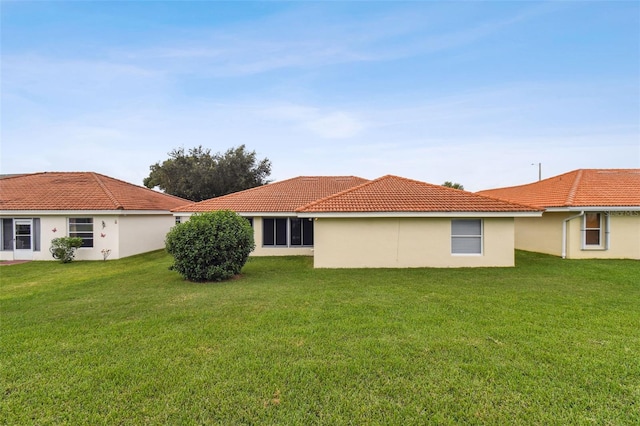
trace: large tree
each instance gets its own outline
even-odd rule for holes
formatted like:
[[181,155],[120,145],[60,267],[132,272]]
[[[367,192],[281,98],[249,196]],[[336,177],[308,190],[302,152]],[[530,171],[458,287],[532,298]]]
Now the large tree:
[[464,190],[464,186],[463,185],[459,183],[455,183],[450,181],[447,181],[442,184],[442,186],[443,186],[455,189]]
[[169,158],[161,163],[157,163],[150,166],[150,175],[142,181],[146,187],[151,188],[157,187],[166,193],[194,201],[199,201],[263,185],[268,183],[267,177],[271,174],[271,162],[266,158],[258,160],[255,151],[248,152],[244,144],[227,150],[224,154],[211,154],[210,149],[200,146],[190,149],[186,153],[184,148],[177,148],[168,153]]

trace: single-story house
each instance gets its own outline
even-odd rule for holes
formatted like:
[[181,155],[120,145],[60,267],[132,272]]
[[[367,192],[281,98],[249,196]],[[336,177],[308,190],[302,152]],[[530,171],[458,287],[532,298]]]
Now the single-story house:
[[251,255],[313,255],[315,268],[343,268],[360,267],[381,268],[404,267],[455,267],[514,266],[514,217],[539,217],[543,211],[534,207],[508,202],[463,191],[389,175],[372,181],[354,177],[299,177],[208,200],[174,209],[174,214],[181,218],[193,213],[224,209],[233,210],[249,219],[254,228],[256,249]]
[[0,179],[0,260],[54,260],[49,250],[53,238],[60,237],[80,237],[83,241],[82,247],[76,251],[76,260],[89,260],[116,259],[163,248],[166,234],[176,222],[170,210],[191,201],[164,194],[96,173],[86,172],[47,172],[40,173],[7,176]]
[[602,258],[619,258],[640,259],[640,169],[579,169],[557,176],[524,185],[480,191],[479,194],[519,203],[535,206],[545,210],[541,218],[515,218],[515,246],[519,249],[550,254],[572,259]]
[[300,219],[296,213],[297,209],[319,199],[342,191],[368,181],[360,177],[350,176],[301,176],[198,202],[182,206],[173,210],[177,222],[185,220],[192,214],[221,210],[231,210],[248,219],[254,228],[254,238],[256,247],[252,254],[254,256],[304,255],[313,256],[314,244],[314,232],[313,221]]

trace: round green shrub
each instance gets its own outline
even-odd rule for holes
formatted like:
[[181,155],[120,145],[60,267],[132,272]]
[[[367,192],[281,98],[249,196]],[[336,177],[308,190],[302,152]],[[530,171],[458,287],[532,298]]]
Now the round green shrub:
[[238,274],[246,262],[250,253],[255,247],[252,227],[246,219],[231,211],[223,210],[213,212],[193,215],[189,220],[174,227],[166,236],[166,249],[174,258],[174,264],[170,267],[188,280],[197,282],[220,281],[230,278]]
[[69,263],[74,259],[75,255],[76,249],[82,246],[82,239],[78,237],[61,237],[52,239],[51,243],[50,252],[52,254],[53,258],[59,260],[63,263]]

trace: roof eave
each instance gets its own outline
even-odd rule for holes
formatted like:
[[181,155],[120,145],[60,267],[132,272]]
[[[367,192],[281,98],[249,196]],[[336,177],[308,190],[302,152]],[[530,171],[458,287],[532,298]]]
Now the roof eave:
[[453,211],[423,212],[417,211],[415,212],[298,212],[297,216],[305,218],[307,217],[320,218],[428,218],[475,217],[493,217],[497,218],[518,217],[541,217],[544,211],[510,212],[504,212],[462,211]]
[[124,210],[120,209],[118,210],[0,210],[0,216],[77,216],[81,215],[84,216],[113,215],[121,216],[132,215],[169,215],[172,213],[168,210]]
[[599,212],[606,211],[640,211],[640,206],[564,206],[562,207],[546,207],[544,212],[572,212],[589,211],[593,212],[595,211]]
[[[298,215],[295,211],[281,212],[252,212],[236,211],[234,212],[243,217],[289,217],[296,216]],[[211,210],[209,211],[172,211],[173,216],[180,217],[190,217],[195,214],[202,214],[216,211],[218,210]],[[234,211],[233,209],[223,209],[228,210]]]

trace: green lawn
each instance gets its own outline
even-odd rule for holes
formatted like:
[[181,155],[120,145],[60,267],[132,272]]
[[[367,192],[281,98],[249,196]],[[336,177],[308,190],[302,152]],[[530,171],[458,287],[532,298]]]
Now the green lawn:
[[1,267],[0,424],[476,424],[640,424],[640,261],[574,261],[519,251],[515,269],[313,270],[311,258],[251,258],[239,279],[219,284],[192,284],[167,269],[172,260],[162,251],[117,261],[60,263],[38,262]]

